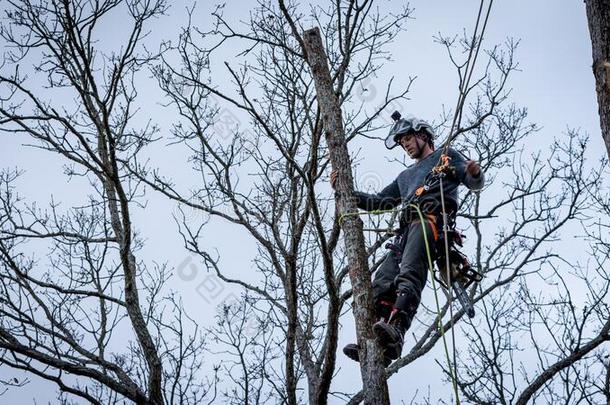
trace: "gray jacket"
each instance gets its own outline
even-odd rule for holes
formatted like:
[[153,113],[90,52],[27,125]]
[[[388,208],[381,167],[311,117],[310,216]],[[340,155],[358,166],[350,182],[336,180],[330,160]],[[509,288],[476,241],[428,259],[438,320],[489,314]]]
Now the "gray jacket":
[[[369,194],[362,192],[355,192],[358,208],[369,211],[391,209],[402,203],[409,203],[413,201],[417,188],[423,185],[426,177],[438,163],[442,149],[438,149],[422,160],[411,165],[401,172],[393,182],[377,194]],[[451,159],[449,166],[453,168],[452,173],[443,179],[444,198],[457,208],[458,200],[458,187],[460,183],[472,190],[480,190],[483,186],[485,181],[483,171],[478,177],[474,177],[466,172],[466,160],[462,154],[449,147],[448,154]],[[425,192],[420,199],[420,204],[429,201],[440,201],[440,187],[438,184]]]

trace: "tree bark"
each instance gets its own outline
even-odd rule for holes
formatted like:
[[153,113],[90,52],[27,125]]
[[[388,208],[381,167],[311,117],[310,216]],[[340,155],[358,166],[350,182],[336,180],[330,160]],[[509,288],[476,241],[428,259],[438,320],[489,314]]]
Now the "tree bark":
[[338,172],[336,191],[336,203],[342,219],[342,228],[346,250],[354,300],[353,309],[360,352],[360,362],[365,404],[388,404],[389,400],[386,376],[381,360],[382,354],[372,331],[374,311],[371,282],[366,255],[362,222],[359,216],[355,215],[358,211],[353,194],[353,180],[349,155],[343,126],[341,109],[338,97],[334,92],[326,55],[319,29],[314,28],[304,32],[303,41],[307,62],[310,67],[314,81],[332,168]]
[[593,73],[595,78],[599,112],[602,135],[606,146],[608,156],[610,159],[610,0],[586,0],[586,9],[592,45],[593,67]]

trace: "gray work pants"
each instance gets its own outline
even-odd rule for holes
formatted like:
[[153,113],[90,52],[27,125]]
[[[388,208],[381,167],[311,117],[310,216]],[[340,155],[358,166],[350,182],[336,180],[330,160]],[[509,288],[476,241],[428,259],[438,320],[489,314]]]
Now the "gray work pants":
[[[407,224],[406,229],[395,244],[399,248],[399,252],[390,249],[384,261],[374,275],[373,284],[374,297],[378,308],[387,304],[396,304],[397,309],[409,313],[414,314],[421,300],[421,294],[426,283],[429,266],[422,224],[418,219]],[[428,216],[424,223],[426,235],[433,263],[435,259],[435,242],[439,238],[434,216]],[[400,300],[396,302],[397,293],[403,295]]]

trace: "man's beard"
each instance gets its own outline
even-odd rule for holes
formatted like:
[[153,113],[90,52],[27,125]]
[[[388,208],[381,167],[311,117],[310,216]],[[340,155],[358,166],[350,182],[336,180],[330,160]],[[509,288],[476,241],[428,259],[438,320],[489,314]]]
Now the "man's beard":
[[416,146],[411,157],[413,159],[417,160],[421,158],[425,145],[424,143],[423,147],[420,143],[420,139],[416,141]]

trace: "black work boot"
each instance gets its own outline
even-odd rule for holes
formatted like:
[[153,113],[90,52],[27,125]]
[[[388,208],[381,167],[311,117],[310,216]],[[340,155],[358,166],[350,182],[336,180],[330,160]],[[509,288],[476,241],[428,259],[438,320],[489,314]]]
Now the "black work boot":
[[373,330],[378,339],[381,346],[383,347],[385,356],[391,360],[394,360],[399,358],[401,354],[404,340],[404,336],[410,325],[412,316],[403,311],[396,309],[388,322],[381,320],[373,325]]
[[[354,343],[348,343],[343,349],[343,353],[349,358],[357,362],[359,362],[359,345]],[[391,363],[392,359],[391,359],[384,353],[383,365],[386,367]]]
[[[382,298],[380,299],[376,298],[375,307],[376,316],[383,321],[388,320],[392,312],[393,306],[393,302]],[[348,343],[343,349],[343,353],[349,358],[354,361],[359,362],[359,345],[355,343]],[[386,368],[391,362],[391,360],[384,354],[384,358],[383,363]]]
[[397,294],[391,314],[387,322],[381,320],[373,325],[373,330],[384,350],[385,355],[391,359],[394,360],[400,357],[404,341],[404,335],[409,328],[416,312],[418,303],[414,300],[412,294],[400,290]]
[[359,345],[355,343],[350,343],[343,347],[343,353],[349,358],[354,361],[359,362]]

